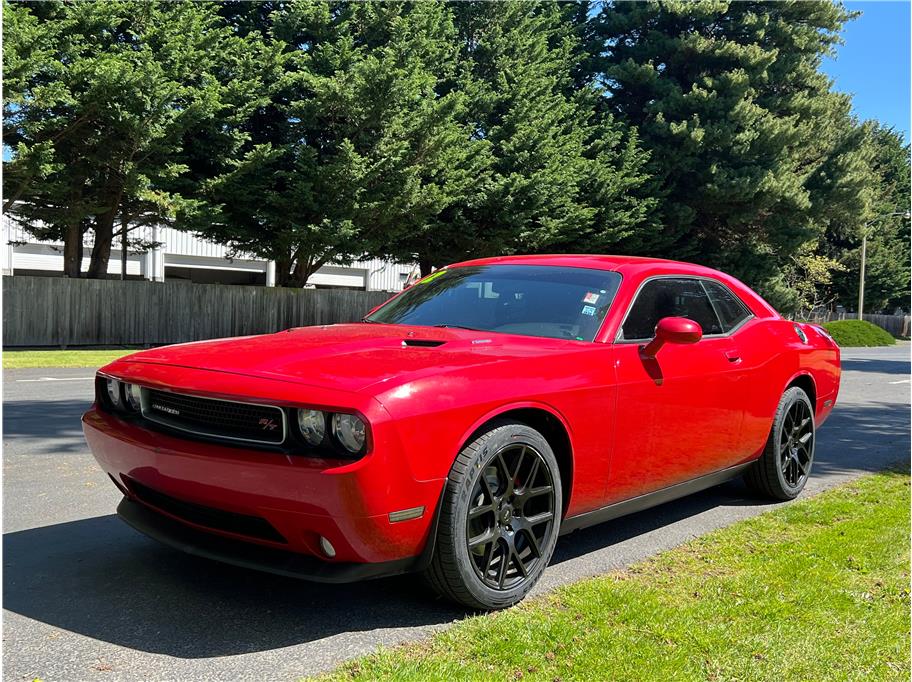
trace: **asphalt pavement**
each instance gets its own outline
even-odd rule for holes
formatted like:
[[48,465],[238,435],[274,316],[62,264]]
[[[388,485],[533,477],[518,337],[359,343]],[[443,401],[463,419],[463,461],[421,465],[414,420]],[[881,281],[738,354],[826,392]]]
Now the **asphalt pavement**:
[[[82,438],[79,417],[91,401],[93,371],[85,369],[6,370],[3,374],[3,669],[7,680],[293,680],[332,668],[347,659],[390,645],[422,638],[465,616],[465,612],[426,593],[413,576],[341,586],[320,585],[254,572],[184,555],[144,538],[112,515],[121,495],[95,464]],[[845,349],[842,390],[834,413],[818,434],[816,461],[805,497],[899,461],[909,461],[910,450],[910,346],[906,343],[886,349]],[[704,492],[562,538],[536,593],[588,576],[615,570],[714,529],[776,507],[749,497],[741,482],[731,482]]]

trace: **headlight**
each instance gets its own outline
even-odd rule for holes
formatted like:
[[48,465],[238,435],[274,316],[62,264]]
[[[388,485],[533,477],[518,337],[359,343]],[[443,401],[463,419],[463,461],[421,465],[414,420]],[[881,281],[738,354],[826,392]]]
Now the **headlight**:
[[106,383],[107,395],[113,407],[117,409],[123,408],[120,389],[120,382],[115,379],[107,378]]
[[365,442],[366,430],[364,422],[356,416],[351,414],[335,413],[332,419],[332,426],[333,434],[338,441],[348,450],[353,453],[357,453],[361,451]]
[[297,414],[298,424],[302,435],[307,443],[313,446],[318,446],[323,440],[325,433],[325,417],[323,412],[315,410],[303,409],[298,409]]
[[126,398],[127,405],[134,411],[140,411],[141,407],[141,390],[139,385],[124,383],[124,391]]

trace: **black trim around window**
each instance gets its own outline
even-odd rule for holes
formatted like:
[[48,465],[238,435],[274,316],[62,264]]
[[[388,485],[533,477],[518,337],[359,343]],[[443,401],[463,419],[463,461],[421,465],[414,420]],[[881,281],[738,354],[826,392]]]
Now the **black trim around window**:
[[[723,287],[745,311],[747,315],[743,320],[726,332],[718,334],[707,334],[702,336],[703,339],[724,338],[732,335],[739,330],[748,322],[756,317],[755,315],[742,299],[723,282],[713,277],[700,275],[678,274],[664,274],[648,277],[642,281],[634,294],[616,331],[613,343],[618,345],[640,343],[650,341],[652,337],[629,339],[623,338],[623,328],[643,288],[649,283],[656,280],[665,279],[694,280],[699,282],[710,281]],[[721,327],[723,324],[717,310],[704,286],[703,288]]]

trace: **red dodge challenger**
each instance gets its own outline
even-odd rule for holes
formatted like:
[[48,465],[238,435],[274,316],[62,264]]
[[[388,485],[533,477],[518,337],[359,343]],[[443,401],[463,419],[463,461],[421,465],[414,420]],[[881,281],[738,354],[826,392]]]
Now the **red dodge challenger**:
[[718,271],[686,263],[633,257],[553,255],[492,258],[461,263],[434,272],[355,323],[291,329],[274,334],[183,344],[136,353],[104,367],[96,378],[96,402],[83,418],[85,436],[99,463],[124,495],[117,513],[135,529],[184,551],[230,563],[320,581],[341,582],[420,571],[438,592],[471,608],[496,609],[518,602],[531,590],[549,562],[559,535],[692,493],[740,475],[757,494],[785,501],[801,493],[814,459],[815,431],[832,411],[840,381],[840,349],[821,327],[785,320],[749,287]]

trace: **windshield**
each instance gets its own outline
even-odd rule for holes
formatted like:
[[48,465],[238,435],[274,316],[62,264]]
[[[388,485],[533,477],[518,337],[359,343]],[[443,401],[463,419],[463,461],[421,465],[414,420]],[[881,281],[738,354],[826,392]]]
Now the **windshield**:
[[526,265],[486,265],[437,270],[366,318],[370,322],[431,326],[445,326],[532,336],[589,341],[593,340],[617,291],[621,278],[616,272],[582,268]]

